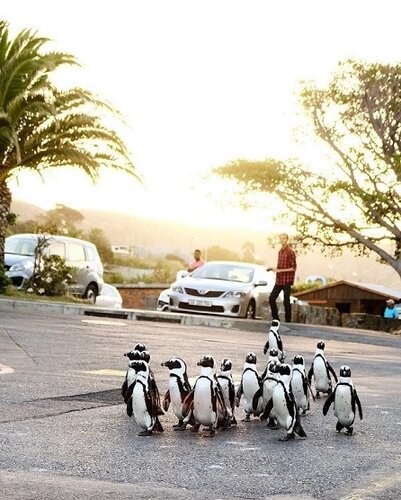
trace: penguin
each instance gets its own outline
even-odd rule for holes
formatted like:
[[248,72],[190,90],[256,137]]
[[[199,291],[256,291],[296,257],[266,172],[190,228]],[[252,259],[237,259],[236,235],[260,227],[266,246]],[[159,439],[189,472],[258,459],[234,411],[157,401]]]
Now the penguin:
[[[278,367],[281,363],[278,361],[278,357],[272,356],[272,359],[268,363],[264,376],[262,380],[262,391],[263,409],[265,409],[268,403],[272,397],[275,387],[277,386],[278,380],[280,376],[278,372]],[[272,429],[278,429],[277,425],[276,420],[272,417],[270,417],[266,426]],[[254,407],[257,403],[255,399],[256,399],[257,395],[255,395],[254,401]],[[277,352],[277,348],[273,350]]]
[[232,369],[232,362],[229,358],[224,358],[221,363],[220,367],[220,371],[217,376],[217,380],[222,392],[226,408],[228,412],[230,425],[238,425],[234,414],[235,408],[235,387],[231,371]]
[[267,404],[261,417],[261,420],[265,420],[270,417],[272,417],[276,419],[280,427],[285,429],[287,432],[286,436],[279,440],[284,441],[294,439],[296,434],[301,437],[306,437],[306,434],[301,425],[298,410],[290,388],[291,368],[289,364],[282,364],[277,366],[277,370],[280,375],[280,378],[273,392],[272,397]]
[[333,392],[328,397],[323,407],[323,414],[325,417],[332,403],[334,403],[334,413],[337,418],[336,431],[339,432],[344,428],[346,429],[346,435],[353,435],[353,425],[356,413],[356,405],[358,408],[359,417],[362,421],[363,415],[362,406],[355,387],[353,384],[351,377],[351,368],[343,364],[340,369],[340,377]]
[[135,380],[128,389],[128,393],[127,412],[130,417],[133,415],[137,424],[142,431],[137,435],[142,436],[148,436],[153,434],[153,431],[163,432],[163,428],[158,418],[159,410],[159,405],[157,400],[158,394],[156,390],[156,383],[154,378],[152,382],[148,363],[142,360],[130,361],[130,368],[134,370],[136,374]]
[[174,357],[160,364],[170,369],[169,384],[169,388],[165,394],[163,400],[163,409],[166,413],[171,403],[174,414],[175,414],[178,419],[178,424],[173,425],[173,429],[178,430],[184,430],[185,428],[183,422],[184,416],[182,410],[183,404],[185,399],[191,391],[191,386],[188,379],[187,370],[187,364],[180,358]]
[[303,416],[310,408],[310,393],[314,401],[315,399],[310,386],[307,379],[305,370],[304,359],[302,355],[296,355],[293,359],[293,363],[291,380],[290,385],[291,391],[293,395],[298,409]]
[[268,338],[264,347],[263,352],[265,355],[269,349],[274,348],[278,350],[279,361],[284,363],[285,356],[285,352],[283,348],[283,345],[281,337],[279,333],[280,321],[276,319],[273,319],[268,334]]
[[308,381],[311,385],[312,375],[314,378],[314,384],[316,392],[316,398],[319,399],[320,397],[320,392],[325,393],[329,395],[332,393],[332,383],[330,373],[332,374],[337,383],[337,376],[334,370],[329,363],[326,358],[324,353],[325,345],[324,341],[319,341],[317,344],[316,352],[310,369],[308,373]]
[[244,395],[244,410],[246,415],[243,421],[248,422],[250,421],[250,415],[259,416],[263,410],[262,387],[262,382],[257,372],[256,366],[257,358],[255,353],[249,352],[246,356],[241,381],[236,394],[236,406],[239,407],[241,396]]
[[[128,357],[129,361],[142,360],[149,363],[150,359],[150,355],[146,349],[142,349],[142,347],[146,347],[142,344],[138,344],[134,347],[139,347],[139,349],[134,349],[124,354],[124,356]],[[121,389],[121,393],[125,403],[127,403],[127,399],[128,389],[132,384],[135,380],[136,376],[135,370],[131,369],[128,363],[126,375]]]
[[261,376],[262,382],[265,377],[269,368],[269,364],[272,362],[280,364],[279,358],[278,355],[278,349],[276,348],[271,348],[269,351],[269,357],[267,361],[266,367],[264,371]]
[[205,355],[197,364],[200,368],[200,374],[196,381],[192,390],[186,398],[183,407],[183,412],[186,416],[183,422],[186,425],[193,416],[195,423],[192,431],[198,432],[200,425],[207,426],[210,436],[214,436],[217,427],[227,427],[229,418],[223,395],[217,381],[215,374],[215,361],[213,357],[209,355]]

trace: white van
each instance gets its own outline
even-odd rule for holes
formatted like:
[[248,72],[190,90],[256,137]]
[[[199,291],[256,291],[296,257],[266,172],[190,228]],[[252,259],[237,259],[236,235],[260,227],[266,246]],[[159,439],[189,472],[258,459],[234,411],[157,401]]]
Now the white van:
[[[56,255],[65,259],[66,265],[73,267],[77,269],[77,282],[70,286],[71,293],[80,295],[94,303],[97,296],[101,291],[103,283],[103,267],[95,245],[87,241],[75,238],[55,235],[49,236],[49,243],[45,251],[46,255]],[[38,234],[17,234],[6,238],[5,243],[5,255],[4,259],[6,275],[9,277],[14,285],[19,288],[23,288],[32,275],[33,269],[35,250],[38,240]]]

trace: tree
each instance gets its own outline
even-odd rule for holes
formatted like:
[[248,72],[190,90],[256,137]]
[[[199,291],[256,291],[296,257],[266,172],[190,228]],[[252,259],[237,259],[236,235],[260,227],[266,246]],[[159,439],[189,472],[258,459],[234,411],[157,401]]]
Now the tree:
[[78,211],[62,204],[56,204],[56,208],[47,211],[40,217],[43,221],[43,225],[51,225],[58,228],[58,234],[64,234],[73,237],[81,238],[82,234],[82,230],[77,228],[75,224],[81,224],[85,217]]
[[49,77],[59,67],[77,65],[76,59],[71,55],[52,51],[46,52],[43,47],[50,41],[29,30],[23,30],[14,39],[10,39],[7,22],[0,20],[0,262],[4,261],[4,240],[9,219],[12,194],[6,182],[22,170],[34,170],[40,174],[49,167],[62,167],[69,166],[80,169],[95,181],[102,166],[121,170],[137,177],[136,171],[126,147],[115,131],[103,125],[104,119],[108,115],[120,118],[116,110],[87,90],[80,88],[61,90],[54,85]]
[[314,84],[304,84],[301,93],[301,101],[314,132],[324,146],[329,156],[330,169],[325,170],[322,165],[314,169],[305,167],[300,160],[294,159],[283,161],[272,158],[262,161],[237,160],[215,170],[220,176],[233,180],[246,192],[265,192],[280,199],[288,209],[285,216],[294,226],[299,244],[305,247],[321,244],[325,250],[340,251],[347,246],[360,254],[375,253],[401,275],[401,65],[364,64],[353,61],[341,63],[331,83],[324,89],[318,89]]
[[228,261],[241,261],[240,257],[237,253],[219,246],[211,246],[213,247],[208,247],[207,252],[208,260],[211,261],[215,260]]
[[113,253],[111,249],[111,244],[104,230],[96,227],[91,229],[88,233],[86,237],[87,240],[95,244],[102,262],[105,263],[109,263],[113,262]]
[[255,246],[252,242],[246,241],[242,246],[242,258],[245,262],[249,262],[251,263],[255,261]]

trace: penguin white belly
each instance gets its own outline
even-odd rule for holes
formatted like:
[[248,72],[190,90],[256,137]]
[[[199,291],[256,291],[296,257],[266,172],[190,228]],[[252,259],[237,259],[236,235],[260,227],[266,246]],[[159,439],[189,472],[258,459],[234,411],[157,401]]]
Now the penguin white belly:
[[307,398],[304,389],[302,374],[295,370],[294,369],[293,376],[291,382],[291,387],[295,402],[298,408],[306,409],[307,405]]
[[278,347],[277,340],[275,336],[272,332],[269,332],[268,341],[269,339],[269,349],[275,348],[275,349],[279,350]]
[[279,384],[274,391],[273,396],[273,407],[272,414],[277,420],[280,426],[286,430],[290,429],[293,420],[289,412],[286,400],[284,390]]
[[272,397],[273,395],[274,389],[275,389],[277,385],[277,381],[273,378],[269,378],[264,380],[263,385],[263,398],[264,404],[267,404]]
[[314,372],[314,383],[316,391],[327,392],[330,387],[330,380],[327,374],[326,364],[322,358],[319,357],[314,360],[313,374]]
[[182,411],[182,406],[181,395],[179,387],[174,377],[174,380],[170,380],[169,384],[170,398],[172,406],[173,411],[177,418],[181,419],[183,418]]
[[224,400],[225,405],[227,409],[229,416],[232,416],[231,403],[230,404],[229,389],[230,385],[228,380],[225,378],[218,378],[219,384],[221,388]]
[[143,386],[139,383],[136,383],[133,390],[132,399],[133,413],[135,420],[139,426],[143,429],[151,429],[154,424],[154,420],[149,414],[147,409],[145,395]]
[[[253,402],[253,398],[255,394],[260,388],[258,379],[256,373],[251,371],[249,371],[244,374],[242,384],[243,384],[244,402],[244,408],[245,412],[249,413],[253,412],[252,404]],[[260,398],[257,407],[256,414],[261,413],[263,409],[263,400],[264,399]]]
[[335,393],[334,408],[334,412],[340,424],[344,426],[349,426],[354,422],[355,416],[354,412],[352,410],[352,396],[350,387],[345,386],[338,386]]
[[126,377],[127,381],[127,387],[130,387],[132,384],[136,379],[136,374],[135,370],[129,367],[127,371]]
[[194,417],[196,421],[203,425],[208,426],[212,425],[216,422],[217,414],[213,411],[212,402],[212,395],[211,390],[212,384],[211,380],[204,378],[197,380],[194,394],[194,398],[193,405],[194,409],[193,411]]

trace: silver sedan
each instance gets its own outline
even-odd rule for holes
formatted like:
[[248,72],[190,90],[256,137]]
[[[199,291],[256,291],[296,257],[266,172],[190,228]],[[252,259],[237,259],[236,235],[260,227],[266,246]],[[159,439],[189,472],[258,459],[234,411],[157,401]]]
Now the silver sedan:
[[269,295],[274,285],[274,274],[267,271],[264,266],[239,262],[214,261],[205,264],[186,277],[177,281],[171,285],[171,289],[169,301],[169,308],[173,311],[190,312],[248,318],[260,318],[267,309]]

